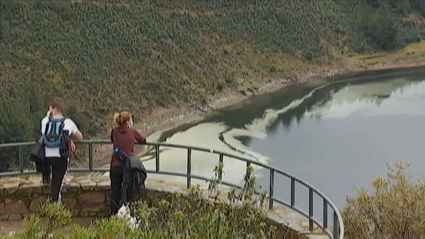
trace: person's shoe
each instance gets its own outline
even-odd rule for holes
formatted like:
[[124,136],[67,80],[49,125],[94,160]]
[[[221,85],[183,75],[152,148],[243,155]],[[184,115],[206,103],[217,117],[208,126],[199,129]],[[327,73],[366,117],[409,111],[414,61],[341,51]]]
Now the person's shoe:
[[51,181],[51,180],[50,176],[44,176],[43,175],[42,180],[43,185],[50,185]]

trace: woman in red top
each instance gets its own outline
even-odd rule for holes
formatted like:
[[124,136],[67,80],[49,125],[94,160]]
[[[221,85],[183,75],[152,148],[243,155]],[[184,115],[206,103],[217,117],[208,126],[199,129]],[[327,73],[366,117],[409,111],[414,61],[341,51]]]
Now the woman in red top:
[[[136,140],[140,143],[146,143],[146,139],[133,128],[132,127],[133,122],[131,116],[129,112],[123,111],[125,112],[117,113],[114,116],[114,120],[115,128],[112,129],[111,134],[111,140],[113,144],[114,149],[118,148],[124,152],[129,156],[133,155],[134,147],[134,141]],[[121,189],[123,178],[123,173],[124,169],[123,162],[119,159],[115,153],[113,153],[111,159],[110,171],[111,189],[111,214],[114,215],[117,213],[120,206],[121,194]]]

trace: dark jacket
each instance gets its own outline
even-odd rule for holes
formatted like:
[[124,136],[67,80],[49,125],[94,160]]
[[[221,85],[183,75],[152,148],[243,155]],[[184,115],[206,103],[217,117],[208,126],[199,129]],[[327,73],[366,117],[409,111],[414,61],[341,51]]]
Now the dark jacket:
[[121,202],[122,204],[133,201],[135,195],[144,192],[145,188],[145,181],[147,177],[147,172],[143,164],[139,158],[135,156],[131,155],[130,157],[129,155],[124,165],[123,182],[121,192]]
[[43,137],[40,137],[39,139],[34,146],[30,155],[30,160],[34,162],[36,167],[36,172],[40,173],[44,172],[44,168],[45,168],[44,164],[45,156],[45,149],[43,143]]

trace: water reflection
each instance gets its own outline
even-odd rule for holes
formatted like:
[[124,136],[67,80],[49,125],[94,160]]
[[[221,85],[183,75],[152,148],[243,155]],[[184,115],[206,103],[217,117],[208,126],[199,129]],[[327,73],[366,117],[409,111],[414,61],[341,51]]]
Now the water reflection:
[[341,118],[346,117],[356,109],[363,109],[355,113],[370,114],[392,114],[396,115],[400,114],[419,115],[424,115],[419,109],[424,106],[424,82],[412,82],[406,79],[399,79],[386,82],[371,83],[351,86],[347,86],[332,96],[332,98],[322,104],[316,104],[309,108],[309,112],[304,113],[308,116]]
[[[250,149],[268,156],[272,159],[269,163],[277,167],[282,168],[312,183],[327,194],[341,208],[345,202],[345,196],[354,195],[352,191],[353,186],[357,185],[371,189],[369,182],[376,176],[385,176],[387,162],[404,161],[412,162],[413,166],[409,172],[415,179],[424,173],[425,160],[425,81],[414,81],[401,78],[383,82],[374,82],[356,85],[347,85],[335,91],[328,91],[333,96],[329,98],[323,97],[312,104],[298,107],[305,117],[296,125],[292,123],[298,119],[296,114],[283,116],[291,119],[292,124],[274,128],[274,134],[267,133],[267,138],[260,140],[250,138],[245,141]],[[260,179],[263,185],[268,184],[267,180]],[[267,132],[272,129],[267,127]]]
[[[379,106],[392,95],[397,98],[403,95],[404,89],[409,89],[416,92],[409,92],[410,97],[419,97],[422,89],[419,85],[424,84],[418,81],[418,78],[411,79],[403,78],[399,78],[391,80],[367,83],[363,81],[344,81],[340,83],[331,84],[317,88],[300,100],[293,101],[290,105],[278,110],[268,109],[261,118],[254,119],[252,123],[244,126],[246,129],[263,131],[267,134],[274,134],[280,123],[286,130],[290,130],[292,124],[295,123],[299,124],[304,116],[314,116],[318,119],[330,111],[343,113],[346,112],[351,112],[353,108],[357,107],[353,104],[364,104],[362,105],[373,104]],[[250,137],[238,137],[244,144],[248,145],[251,139]],[[398,115],[399,110],[391,108],[389,112],[393,112]],[[417,112],[417,111],[401,106],[407,111]],[[420,99],[416,104],[421,104]],[[417,108],[421,106],[413,106]],[[395,103],[391,101],[391,104]]]
[[[191,145],[215,149],[270,164],[289,172],[311,183],[325,193],[341,208],[344,204],[346,195],[352,195],[352,187],[356,185],[367,187],[372,178],[378,175],[384,176],[386,171],[385,162],[401,160],[409,160],[415,165],[411,172],[416,176],[422,174],[425,167],[425,95],[424,68],[419,70],[385,71],[371,75],[357,74],[327,81],[317,81],[288,87],[280,91],[257,97],[238,105],[223,109],[195,123],[187,124],[163,133],[161,137],[165,142]],[[168,150],[161,154],[161,169],[186,173],[186,152],[182,150]],[[218,155],[194,154],[192,164],[196,165],[192,173],[208,176],[212,176],[212,170],[218,162]],[[245,164],[226,159],[224,180],[238,184],[242,180]],[[259,185],[268,186],[268,173],[257,169],[256,174],[259,178]],[[286,186],[282,186],[274,193],[285,199],[289,196]],[[156,163],[150,159],[146,164],[148,168],[154,169]],[[145,160],[153,158],[145,155]]]

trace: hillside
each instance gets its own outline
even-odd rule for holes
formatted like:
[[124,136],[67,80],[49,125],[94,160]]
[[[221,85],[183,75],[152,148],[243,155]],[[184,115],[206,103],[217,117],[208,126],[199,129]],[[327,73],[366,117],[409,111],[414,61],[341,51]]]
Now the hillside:
[[207,101],[208,97],[228,89],[239,89],[257,85],[271,78],[291,76],[309,71],[322,70],[342,64],[347,56],[357,53],[376,52],[401,48],[407,44],[425,39],[425,4],[418,0],[380,1],[364,0],[288,0],[284,1],[210,0],[100,0],[96,1],[40,0],[3,0],[1,8],[0,77],[0,143],[17,141],[34,140],[40,119],[45,113],[47,103],[56,99],[67,105],[67,115],[73,118],[88,136],[103,133],[113,112],[126,109],[131,110],[139,119],[159,108],[184,107]]

